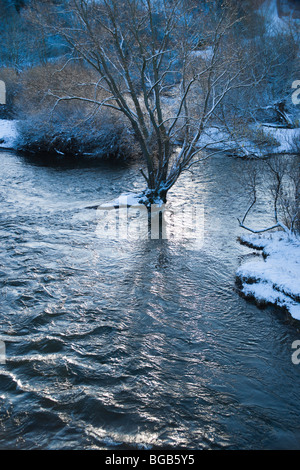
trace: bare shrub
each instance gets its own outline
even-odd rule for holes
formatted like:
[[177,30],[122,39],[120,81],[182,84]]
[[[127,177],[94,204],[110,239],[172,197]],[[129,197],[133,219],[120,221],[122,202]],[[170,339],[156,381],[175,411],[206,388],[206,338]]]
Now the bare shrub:
[[[59,155],[76,156],[100,156],[104,158],[129,158],[137,151],[133,136],[128,130],[128,125],[124,117],[108,109],[99,111],[96,105],[88,100],[79,102],[74,98],[78,94],[88,97],[93,92],[97,99],[105,99],[105,94],[102,89],[98,90],[93,71],[79,64],[74,64],[68,67],[64,67],[60,64],[47,64],[34,67],[23,72],[20,82],[20,89],[15,104],[20,120],[18,125],[19,135],[19,140],[17,144],[19,150],[40,154],[50,153]],[[70,100],[66,99],[60,106],[56,106],[58,89],[65,97],[72,96]]]
[[[277,155],[258,162],[248,175],[248,180],[245,186],[247,191],[249,191],[250,201],[250,205],[244,214],[243,219],[239,221],[240,226],[245,229],[254,233],[260,233],[274,229],[280,229],[290,235],[300,234],[300,159],[299,155]],[[252,210],[259,202],[258,191],[267,180],[272,203],[274,223],[267,227],[259,230],[251,226],[246,225],[246,220]],[[263,174],[263,181],[260,179]]]

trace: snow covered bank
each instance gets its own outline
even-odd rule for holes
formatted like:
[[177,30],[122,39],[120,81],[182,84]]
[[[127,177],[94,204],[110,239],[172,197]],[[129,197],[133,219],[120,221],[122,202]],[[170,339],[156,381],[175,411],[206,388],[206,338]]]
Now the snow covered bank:
[[[260,147],[249,139],[241,139],[230,136],[228,132],[218,127],[211,127],[205,130],[198,143],[198,147],[204,147],[211,150],[229,151],[234,154],[242,156],[263,156],[271,154],[292,153],[300,152],[300,128],[292,128],[271,127],[268,125],[261,124],[253,127],[253,139],[255,138],[257,131],[263,132],[265,136],[270,137],[270,144]],[[17,128],[17,120],[10,120],[0,119],[0,148],[5,148],[16,149],[18,135]]]
[[[273,154],[294,153],[298,153],[300,150],[300,128],[293,128],[273,127],[270,125],[264,124],[260,124],[253,127],[252,140],[250,138],[236,137],[232,136],[227,132],[217,127],[210,127],[204,132],[199,140],[197,145],[199,148],[204,147],[210,150],[217,150],[230,152],[236,155],[247,157],[248,156],[261,156],[261,157]],[[266,140],[269,139],[269,142],[261,146],[254,142],[255,138],[258,136],[262,137],[261,133],[264,135]]]
[[9,149],[15,148],[17,137],[17,121],[13,120],[8,120],[0,119],[0,148],[11,148]]
[[291,26],[298,27],[300,23],[299,19],[294,17],[293,12],[296,6],[286,1],[284,6],[285,13],[284,17],[279,15],[278,4],[278,0],[265,0],[258,10],[257,10],[260,15],[265,18],[266,22],[266,32],[268,36],[275,36],[279,34],[286,33],[288,34],[291,30]]
[[240,242],[254,248],[262,250],[262,257],[256,258],[241,265],[237,272],[237,282],[240,288],[241,294],[247,298],[251,298],[256,300],[258,304],[273,304],[286,309],[294,319],[300,320],[300,239],[295,237],[291,238],[280,231],[268,235],[264,234],[259,236],[255,235],[249,235],[241,237]]
[[274,153],[292,153],[300,151],[300,128],[281,128],[269,127],[262,125],[261,128],[266,135],[276,140],[277,144],[272,149]]

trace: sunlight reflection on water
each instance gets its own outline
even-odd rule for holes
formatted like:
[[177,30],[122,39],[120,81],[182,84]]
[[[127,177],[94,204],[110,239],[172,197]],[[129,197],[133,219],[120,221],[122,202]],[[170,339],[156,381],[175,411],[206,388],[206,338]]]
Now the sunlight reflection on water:
[[[31,163],[12,152],[1,152],[1,215],[0,287],[2,296],[0,338],[6,345],[6,363],[0,366],[0,448],[44,449],[159,448],[254,448],[299,447],[300,429],[299,368],[292,364],[290,346],[296,338],[295,327],[287,322],[285,316],[272,308],[262,310],[240,298],[234,287],[235,273],[241,258],[249,255],[249,250],[235,242],[241,232],[236,219],[248,204],[247,196],[239,184],[243,162],[221,156],[205,163],[193,176],[185,175],[172,190],[167,205],[176,215],[186,201],[190,207],[198,206],[197,223],[202,235],[196,238],[183,236],[181,218],[168,216],[166,239],[158,239],[136,236],[140,221],[136,212],[129,214],[130,231],[125,238],[99,236],[99,211],[85,208],[111,200],[126,189],[140,190],[135,167],[113,169],[108,165],[91,168],[53,168]],[[183,228],[193,230],[193,218],[188,217]],[[115,213],[107,210],[107,219],[115,223]]]

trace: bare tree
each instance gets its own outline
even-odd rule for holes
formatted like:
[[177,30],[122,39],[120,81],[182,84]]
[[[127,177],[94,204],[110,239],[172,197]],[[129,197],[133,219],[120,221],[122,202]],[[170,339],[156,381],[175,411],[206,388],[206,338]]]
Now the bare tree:
[[[143,201],[148,205],[160,199],[165,202],[167,193],[183,171],[189,169],[195,162],[207,157],[208,142],[199,146],[200,138],[215,119],[223,101],[233,91],[254,86],[266,73],[261,69],[258,76],[248,75],[249,62],[244,60],[243,45],[237,42],[233,31],[240,19],[232,1],[225,1],[216,9],[213,1],[155,0],[74,0],[60,2],[56,0],[51,8],[50,2],[36,2],[36,16],[52,34],[60,35],[68,44],[72,53],[68,58],[65,66],[76,60],[82,60],[99,74],[91,96],[61,95],[48,91],[55,101],[54,110],[63,101],[78,100],[93,107],[95,113],[105,107],[123,113],[130,124],[146,163],[146,172],[140,169],[148,185],[143,194]],[[97,97],[105,92],[105,99]]]
[[[293,235],[299,233],[300,225],[300,177],[299,156],[287,156],[279,155],[267,159],[261,162],[262,167],[256,166],[249,175],[248,187],[251,194],[251,202],[244,214],[242,220],[238,220],[240,227],[245,229],[253,233],[261,233],[275,229],[280,229],[289,235]],[[259,173],[263,173],[265,178],[269,176],[271,181],[270,185],[271,197],[273,209],[274,224],[261,229],[256,229],[246,225],[246,219],[258,201],[257,192],[259,185],[258,179]]]

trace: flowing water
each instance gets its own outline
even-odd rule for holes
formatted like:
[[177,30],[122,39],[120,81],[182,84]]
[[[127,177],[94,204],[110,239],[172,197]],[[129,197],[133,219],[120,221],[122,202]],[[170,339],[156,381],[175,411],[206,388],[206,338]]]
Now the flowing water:
[[[204,208],[204,224],[201,216],[202,241],[185,236],[156,240],[98,236],[101,212],[86,208],[107,201],[125,191],[141,189],[143,183],[136,166],[114,165],[66,166],[38,164],[10,151],[1,151],[0,281],[1,295],[0,339],[6,348],[6,362],[0,365],[0,448],[5,449],[255,449],[300,449],[300,366],[292,363],[292,342],[299,338],[298,326],[290,321],[285,313],[273,307],[261,309],[241,298],[235,288],[235,272],[240,263],[253,252],[236,241],[242,233],[237,221],[247,207],[248,199],[241,182],[244,162],[221,155],[209,160],[192,174],[185,174],[169,196],[170,205],[198,205]],[[256,223],[264,223],[263,208],[258,208]]]

